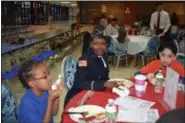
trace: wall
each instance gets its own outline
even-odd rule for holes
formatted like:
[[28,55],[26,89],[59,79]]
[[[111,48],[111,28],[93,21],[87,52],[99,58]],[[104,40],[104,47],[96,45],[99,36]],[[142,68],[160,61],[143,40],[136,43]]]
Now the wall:
[[[123,1],[118,1],[114,2],[110,1],[93,1],[89,2],[81,1],[80,4],[81,4],[80,11],[80,15],[84,17],[81,18],[86,18],[84,22],[82,23],[91,23],[91,21],[96,20],[94,19],[101,16],[101,4],[106,5],[107,11],[105,14],[108,18],[112,13],[114,17],[118,18],[121,23],[128,24],[133,24],[136,20],[136,15],[139,11],[140,12],[143,18],[144,22],[148,24],[150,21],[151,14],[155,11],[156,7],[156,2],[150,1]],[[185,17],[185,11],[184,13],[185,7],[185,3],[183,2],[164,2],[165,9],[171,16],[171,14],[173,11],[177,12],[177,14],[179,18],[181,24],[183,24],[185,20],[184,15]],[[130,12],[130,14],[126,14],[125,11],[127,7],[129,8]],[[81,7],[85,4],[87,5],[85,7]],[[83,14],[84,13],[86,14]]]
[[143,23],[149,24],[150,22],[151,15],[156,9],[156,2],[150,1],[138,1],[137,4],[138,11],[141,13],[143,19]]
[[177,12],[176,13],[179,19],[179,23],[181,24],[185,24],[185,3],[183,2],[165,2],[164,5],[165,10],[169,13],[170,16],[173,12]]
[[[91,1],[87,2],[80,2],[80,15],[84,17],[81,17],[82,20],[86,20],[86,22],[83,21],[83,23],[90,23],[96,19],[94,18],[99,18],[101,15],[101,7],[102,5],[106,5],[107,11],[105,14],[107,17],[112,14],[115,16],[113,17],[119,18],[117,19],[123,20],[124,15],[123,14],[124,8],[123,10],[124,5],[123,2],[116,2],[116,5],[115,2],[111,2],[110,0],[110,2],[100,1]],[[83,19],[86,18],[88,19]]]

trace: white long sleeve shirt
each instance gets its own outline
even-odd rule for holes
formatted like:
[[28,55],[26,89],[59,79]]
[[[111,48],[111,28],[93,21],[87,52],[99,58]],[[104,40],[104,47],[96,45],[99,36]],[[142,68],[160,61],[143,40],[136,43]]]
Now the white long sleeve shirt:
[[118,33],[118,32],[115,27],[114,27],[110,24],[106,27],[105,32],[106,30],[106,35],[110,35],[109,36],[113,35],[117,35]]
[[[164,29],[165,34],[169,29],[171,25],[169,15],[167,12],[162,10],[160,13],[160,27],[158,28],[163,29]],[[158,13],[158,12],[157,11],[155,12],[151,15],[150,27],[152,30],[155,29],[156,25],[157,27]]]

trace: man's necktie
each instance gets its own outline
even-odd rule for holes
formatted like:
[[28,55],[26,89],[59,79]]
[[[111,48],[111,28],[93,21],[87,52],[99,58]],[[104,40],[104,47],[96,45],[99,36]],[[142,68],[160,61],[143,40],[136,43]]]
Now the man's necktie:
[[158,16],[157,23],[157,29],[160,29],[160,12],[158,12]]

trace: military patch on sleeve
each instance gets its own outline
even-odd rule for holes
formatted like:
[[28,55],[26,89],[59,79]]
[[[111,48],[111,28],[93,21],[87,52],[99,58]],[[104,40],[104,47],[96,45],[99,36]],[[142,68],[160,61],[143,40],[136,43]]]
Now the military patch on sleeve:
[[85,60],[79,60],[78,62],[78,66],[81,67],[87,67],[87,61]]

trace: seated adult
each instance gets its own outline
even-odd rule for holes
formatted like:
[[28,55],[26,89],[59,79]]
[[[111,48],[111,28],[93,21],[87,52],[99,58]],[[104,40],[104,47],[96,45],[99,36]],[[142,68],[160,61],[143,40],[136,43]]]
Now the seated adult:
[[18,123],[18,119],[17,106],[15,97],[12,94],[12,93],[9,88],[7,84],[5,83],[7,82],[2,82],[2,86],[1,90],[2,88],[1,93],[2,93],[1,102],[2,103],[1,108],[2,112],[1,110],[1,114],[2,120],[1,118],[2,123]]
[[127,50],[128,46],[128,42],[131,40],[127,37],[126,31],[124,26],[120,26],[120,28],[118,30],[118,35],[109,36],[111,37],[111,39],[108,47],[108,51],[109,55],[112,55],[112,52],[114,55],[115,51],[115,48],[120,51]]
[[116,48],[119,50],[127,50],[128,46],[128,44],[130,40],[127,36],[127,34],[124,26],[120,26],[119,30],[118,31],[118,37],[117,38],[113,38],[113,40],[114,40],[116,44]]
[[95,36],[106,35],[105,29],[108,23],[109,22],[105,19],[101,19],[100,22],[100,24],[96,26],[95,27],[92,32],[92,36]]
[[110,23],[106,28],[106,35],[111,36],[119,34],[118,33],[118,20],[115,18],[113,18]]
[[64,106],[65,107],[66,105],[72,97],[78,93],[83,90],[89,90],[104,91],[106,87],[112,89],[113,87],[117,87],[120,85],[116,82],[108,82],[109,78],[109,68],[108,59],[105,53],[106,49],[106,40],[105,36],[100,36],[98,37],[93,37],[91,47],[92,49],[92,53],[82,55],[78,61],[77,66],[77,70],[75,75],[75,79],[72,87],[68,92],[65,99]]
[[182,25],[180,28],[180,29],[177,35],[177,40],[179,47],[179,51],[180,53],[184,53],[185,55],[185,25]]

